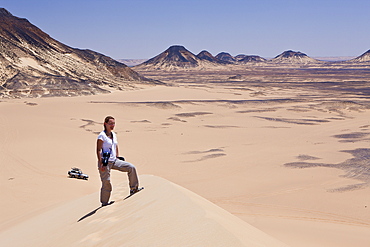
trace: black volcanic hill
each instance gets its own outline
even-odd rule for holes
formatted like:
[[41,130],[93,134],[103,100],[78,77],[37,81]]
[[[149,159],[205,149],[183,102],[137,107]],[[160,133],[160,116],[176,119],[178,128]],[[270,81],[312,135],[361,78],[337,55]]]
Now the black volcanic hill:
[[125,65],[109,57],[90,50],[85,50],[75,49],[61,43],[48,35],[25,19],[16,17],[3,8],[0,8],[0,97],[29,97],[52,96],[63,96],[82,95],[109,92],[104,86],[121,89],[128,87],[132,87],[131,83],[151,81],[129,68]]
[[134,67],[138,69],[151,70],[153,69],[158,70],[167,70],[190,69],[207,68],[211,68],[218,65],[218,63],[212,60],[212,55],[205,52],[197,56],[193,54],[193,53],[189,51],[183,46],[175,45],[170,47],[166,50],[160,54],[137,66]]
[[255,63],[259,63],[264,62],[267,60],[259,56],[253,55],[247,55],[241,54],[234,57],[228,53],[226,52],[222,52],[217,55],[216,54],[216,58],[229,64],[240,64]]
[[238,60],[238,63],[257,63],[264,62],[268,61],[266,59],[256,55],[247,55],[242,58]]
[[301,52],[297,52],[289,50],[282,53],[271,60],[270,61],[270,62],[275,63],[281,63],[298,64],[317,63],[321,63],[318,60],[311,58],[305,54]]
[[359,63],[366,62],[370,62],[370,50],[367,51],[361,55],[355,58],[348,61],[349,62]]
[[226,62],[231,63],[235,63],[237,60],[232,56],[228,53],[224,52],[220,52],[222,53],[217,54],[215,57],[220,60]]
[[205,50],[201,51],[198,55],[195,56],[198,58],[202,60],[206,60],[213,63],[226,64],[227,64],[229,63],[218,59],[212,55],[212,54]]
[[137,67],[149,67],[157,69],[161,69],[182,68],[186,68],[197,67],[199,64],[199,60],[194,54],[189,51],[183,46],[176,45],[170,47],[166,50],[160,54],[148,60]]

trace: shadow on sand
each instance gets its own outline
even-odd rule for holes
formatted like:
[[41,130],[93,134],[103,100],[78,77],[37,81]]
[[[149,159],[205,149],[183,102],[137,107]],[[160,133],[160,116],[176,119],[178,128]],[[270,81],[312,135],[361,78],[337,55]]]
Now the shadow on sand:
[[[110,205],[114,203],[116,201],[110,201],[107,205],[103,206],[101,206],[92,211],[80,218],[77,222],[79,222],[95,214],[98,210],[102,208]],[[138,189],[136,192],[125,197],[123,200],[125,200],[129,198],[139,192],[145,188],[143,187],[139,188]]]
[[109,202],[106,206],[101,206],[92,211],[80,218],[77,222],[79,222],[83,220],[88,217],[92,216],[93,215],[100,209],[109,205],[113,204],[115,202],[113,201]]

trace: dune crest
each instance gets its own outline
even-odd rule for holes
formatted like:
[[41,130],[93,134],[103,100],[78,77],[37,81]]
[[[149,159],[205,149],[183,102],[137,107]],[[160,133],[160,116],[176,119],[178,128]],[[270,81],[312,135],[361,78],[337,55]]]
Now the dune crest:
[[186,189],[159,177],[148,175],[141,175],[140,180],[145,189],[127,200],[121,200],[128,194],[125,184],[115,184],[114,197],[115,203],[100,209],[98,201],[98,192],[73,201],[35,217],[0,234],[0,246],[7,246],[234,246],[287,246],[282,243],[250,225],[194,193]]

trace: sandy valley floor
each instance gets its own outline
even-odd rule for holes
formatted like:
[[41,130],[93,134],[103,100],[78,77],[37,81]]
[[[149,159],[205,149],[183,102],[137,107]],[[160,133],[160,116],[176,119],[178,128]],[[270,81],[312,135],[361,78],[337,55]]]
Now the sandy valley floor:
[[[84,221],[102,220],[105,227],[134,225],[136,230],[150,232],[155,228],[157,220],[146,216],[165,209],[171,211],[171,204],[177,207],[178,193],[165,188],[179,185],[210,201],[230,213],[230,221],[215,224],[222,227],[216,231],[229,231],[243,243],[247,243],[236,229],[243,229],[251,235],[258,229],[267,246],[281,246],[267,240],[270,236],[290,246],[368,246],[370,230],[370,107],[369,90],[358,81],[346,90],[346,84],[313,84],[305,85],[297,83],[247,83],[240,79],[226,83],[215,80],[202,83],[196,81],[196,76],[190,84],[186,79],[174,78],[179,82],[170,86],[146,87],[140,90],[71,98],[3,99],[0,103],[0,166],[1,206],[0,245],[20,233],[36,231],[41,223],[57,232],[64,231],[90,236],[95,229],[60,223],[61,219],[70,217],[77,219],[100,205],[98,195],[100,183],[96,166],[95,148],[97,133],[101,131],[104,117],[112,114],[116,119],[116,128],[121,152],[127,160],[137,166],[145,190],[130,200],[140,227],[128,220],[115,224],[126,216],[109,211],[117,219],[105,223],[102,209]],[[218,213],[201,215],[179,209],[176,222],[170,220],[173,214],[163,215],[172,227],[169,245],[177,241],[173,236],[185,234],[180,228],[176,231],[177,222],[192,218],[194,227],[201,221],[207,226],[203,219],[213,219],[216,223]],[[122,231],[120,242],[111,243],[132,246],[136,238],[140,246],[168,246],[151,241],[156,237],[149,235],[131,235],[133,239],[124,238]],[[115,172],[112,179],[114,183],[113,200],[127,193],[126,175]],[[211,203],[207,204],[190,192],[181,193],[181,198],[188,198],[206,212],[216,212]],[[67,171],[74,166],[79,167],[91,177],[88,181],[67,178]],[[102,244],[101,238],[94,238],[91,246]],[[212,239],[212,234],[203,234],[204,241]],[[198,242],[187,246],[201,246]],[[165,241],[167,237],[158,232],[161,237]],[[220,233],[220,239],[229,239]],[[159,204],[150,210],[146,207]],[[227,79],[229,75],[219,75]]]

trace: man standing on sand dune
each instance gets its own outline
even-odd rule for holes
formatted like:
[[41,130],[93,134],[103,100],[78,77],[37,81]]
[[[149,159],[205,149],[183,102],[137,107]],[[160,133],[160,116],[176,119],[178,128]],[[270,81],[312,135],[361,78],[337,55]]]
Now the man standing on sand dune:
[[105,206],[109,204],[109,200],[112,190],[112,186],[110,180],[110,173],[112,169],[117,170],[128,173],[129,182],[130,190],[130,195],[131,195],[139,191],[138,187],[139,183],[135,166],[128,162],[124,161],[125,158],[119,157],[119,153],[117,137],[113,131],[115,126],[115,119],[111,116],[107,116],[104,121],[104,130],[98,135],[96,152],[98,160],[98,167],[102,184],[101,190],[100,199],[102,206]]

